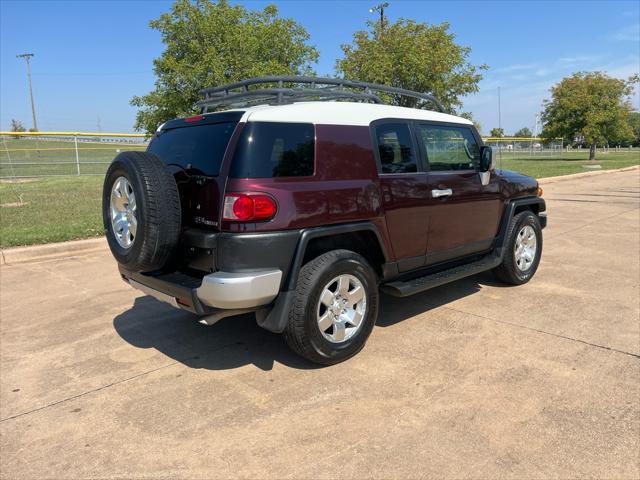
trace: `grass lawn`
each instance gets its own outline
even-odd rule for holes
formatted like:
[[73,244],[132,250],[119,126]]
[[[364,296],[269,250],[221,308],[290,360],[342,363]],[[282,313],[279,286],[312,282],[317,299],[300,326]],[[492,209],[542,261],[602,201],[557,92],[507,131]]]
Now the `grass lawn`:
[[103,177],[70,177],[15,180],[0,180],[0,247],[48,243],[99,236],[103,234],[101,211],[101,194]]
[[[548,157],[518,158],[516,154],[502,152],[502,168],[517,171],[535,178],[541,178],[578,173],[602,169],[617,169],[640,164],[640,150],[614,152],[612,149],[609,153],[598,152],[595,161],[588,161],[588,151],[563,153],[561,157]],[[501,168],[499,154],[494,152],[498,168]],[[602,168],[588,168],[598,166]]]
[[[0,180],[0,247],[37,244],[93,237],[103,234],[101,215],[101,192],[103,179],[100,175],[92,177],[67,177],[12,180]],[[514,158],[516,155],[503,152],[502,165],[497,157],[498,167],[521,172],[534,177],[539,178],[589,171],[584,165],[600,165],[602,169],[610,169],[621,168],[640,164],[640,150],[629,152],[612,152],[608,154],[599,153],[596,162],[587,162],[588,152],[563,154],[562,158],[538,158],[532,159]]]

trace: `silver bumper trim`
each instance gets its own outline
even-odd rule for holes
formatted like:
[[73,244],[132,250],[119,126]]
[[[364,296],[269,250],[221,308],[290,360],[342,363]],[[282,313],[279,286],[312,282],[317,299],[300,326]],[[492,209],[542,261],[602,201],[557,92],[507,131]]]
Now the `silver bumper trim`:
[[225,309],[239,309],[255,307],[267,304],[273,300],[279,293],[282,276],[281,270],[264,270],[239,273],[221,272],[216,272],[205,276],[200,287],[196,291],[198,297],[203,304],[211,307]]

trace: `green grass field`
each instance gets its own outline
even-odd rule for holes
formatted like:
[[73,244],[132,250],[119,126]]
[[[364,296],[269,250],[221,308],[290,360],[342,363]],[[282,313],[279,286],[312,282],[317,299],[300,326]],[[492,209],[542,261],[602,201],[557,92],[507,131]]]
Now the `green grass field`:
[[[84,177],[71,177],[6,180],[0,180],[0,247],[37,244],[93,237],[101,235],[103,230],[101,218],[101,200],[102,176]],[[585,166],[600,165],[602,169],[610,169],[621,168],[640,164],[640,150],[621,152],[599,153],[596,162],[587,162],[588,152],[563,154],[563,158],[536,158],[532,159],[514,158],[513,154],[503,154],[502,162],[498,161],[498,167],[518,171],[534,177],[539,178],[589,171]],[[96,150],[94,154],[103,156],[108,163],[114,155],[117,148],[131,149],[129,146],[108,146],[112,151]],[[2,155],[1,161],[3,169],[6,157]],[[100,171],[101,174],[107,168],[105,164]],[[61,152],[56,149],[48,152]]]
[[600,169],[605,170],[622,168],[640,164],[640,149],[635,149],[631,152],[627,149],[619,152],[612,150],[608,153],[598,152],[595,161],[588,161],[588,151],[574,152],[563,152],[561,156],[524,158],[512,153],[502,152],[502,161],[499,154],[495,154],[498,168],[502,168],[517,171],[536,178],[542,178],[591,171]]

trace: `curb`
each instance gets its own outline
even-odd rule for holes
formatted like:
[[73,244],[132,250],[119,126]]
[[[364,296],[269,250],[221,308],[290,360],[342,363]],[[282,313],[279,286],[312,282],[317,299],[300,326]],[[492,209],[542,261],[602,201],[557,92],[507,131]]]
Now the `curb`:
[[94,252],[101,251],[107,248],[106,237],[99,237],[90,239],[23,247],[14,247],[0,250],[0,265],[9,265],[54,259],[64,257],[68,258]]
[[565,175],[561,176],[549,177],[538,179],[539,184],[550,184],[562,181],[567,181],[581,178],[613,173],[629,171],[636,170],[640,170],[640,165],[635,165],[637,166],[626,167],[618,169],[603,170],[584,172],[573,174]]

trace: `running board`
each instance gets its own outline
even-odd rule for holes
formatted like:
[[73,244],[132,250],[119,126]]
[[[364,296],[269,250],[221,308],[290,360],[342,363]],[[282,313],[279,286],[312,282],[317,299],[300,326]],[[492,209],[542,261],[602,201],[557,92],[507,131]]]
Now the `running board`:
[[477,261],[414,279],[405,281],[394,281],[381,285],[382,291],[393,296],[404,297],[419,293],[478,273],[492,269],[498,266],[502,261],[501,257],[491,254]]

